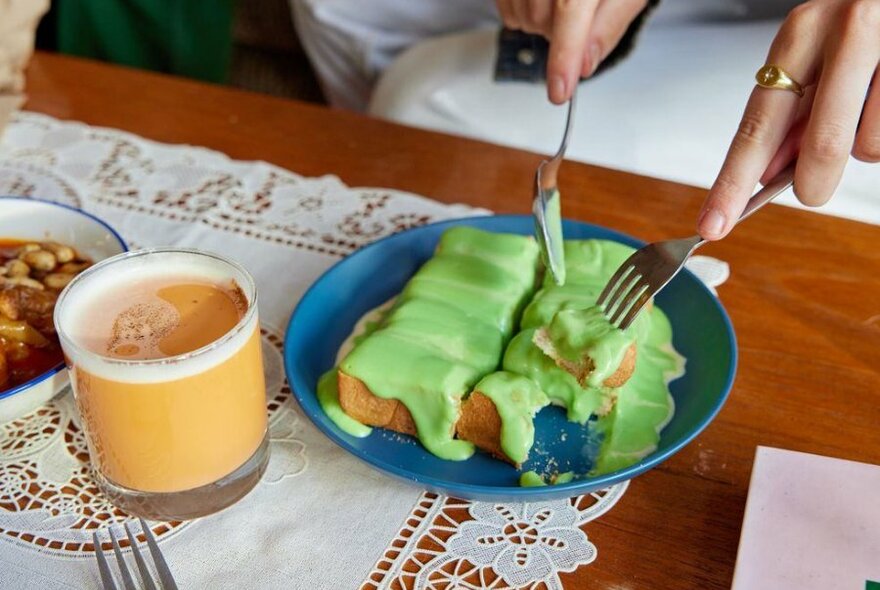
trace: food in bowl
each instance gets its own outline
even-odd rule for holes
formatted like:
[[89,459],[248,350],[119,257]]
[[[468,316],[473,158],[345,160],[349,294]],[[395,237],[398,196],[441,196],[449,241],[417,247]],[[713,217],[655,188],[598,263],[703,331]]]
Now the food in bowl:
[[[338,367],[319,381],[318,398],[327,415],[344,431],[359,437],[370,434],[366,424],[417,436],[428,451],[443,459],[464,460],[479,448],[520,468],[535,442],[534,416],[550,403],[565,408],[568,419],[596,431],[603,439],[588,476],[605,474],[632,465],[656,449],[661,429],[669,422],[674,409],[668,383],[682,374],[683,359],[672,347],[672,332],[668,319],[657,306],[648,307],[624,333],[609,325],[594,303],[605,282],[634,249],[608,240],[574,240],[565,242],[567,284],[560,286],[541,274],[537,247],[531,238],[458,226],[445,232],[434,256],[412,277],[393,305],[356,338],[356,346],[341,359]],[[537,474],[526,481],[544,482]],[[566,477],[555,477],[553,483],[565,482]]]
[[53,323],[54,306],[59,293],[75,276],[90,266],[93,262],[70,246],[51,241],[34,241],[0,238],[0,393],[23,384],[52,369],[64,360]]

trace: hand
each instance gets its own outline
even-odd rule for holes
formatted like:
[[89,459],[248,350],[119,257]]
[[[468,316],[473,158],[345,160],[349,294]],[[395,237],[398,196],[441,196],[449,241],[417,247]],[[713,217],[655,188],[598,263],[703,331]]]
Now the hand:
[[496,0],[497,8],[506,27],[542,35],[550,41],[547,69],[548,98],[558,105],[569,99],[579,78],[591,76],[600,64],[617,45],[631,23],[647,5],[647,0]]
[[[753,91],[722,168],[709,193],[698,221],[698,230],[702,237],[713,240],[722,238],[730,231],[751,195],[757,181],[766,182],[798,156],[793,190],[798,199],[808,206],[820,206],[830,199],[839,182],[850,153],[858,159],[868,162],[880,162],[880,0],[812,0],[792,9],[772,44],[766,63],[780,66],[807,89],[803,98],[790,91],[757,87]],[[873,78],[869,97],[865,98]]]

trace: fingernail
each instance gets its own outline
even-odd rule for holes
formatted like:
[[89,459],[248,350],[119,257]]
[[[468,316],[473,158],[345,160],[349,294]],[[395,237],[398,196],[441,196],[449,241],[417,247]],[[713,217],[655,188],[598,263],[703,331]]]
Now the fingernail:
[[591,67],[590,76],[599,68],[601,57],[600,45],[595,42],[591,44],[589,49],[589,53],[591,61]]
[[724,215],[719,211],[715,209],[708,209],[703,213],[699,224],[700,232],[703,236],[712,237],[720,236],[724,229],[726,220]]
[[550,78],[548,86],[549,90],[549,97],[552,102],[562,102],[565,98],[566,86],[565,81],[560,75],[555,75]]

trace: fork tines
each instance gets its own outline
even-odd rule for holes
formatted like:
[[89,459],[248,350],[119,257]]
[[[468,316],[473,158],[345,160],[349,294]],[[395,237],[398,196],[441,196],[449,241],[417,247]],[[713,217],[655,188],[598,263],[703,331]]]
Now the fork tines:
[[[137,538],[129,522],[125,522],[124,526],[132,553],[134,557],[142,586],[146,590],[177,590],[176,584],[152,532],[147,524],[143,519],[139,520],[149,551],[149,555],[161,586],[157,587],[155,578],[145,558],[138,546]],[[137,590],[139,586],[135,582],[113,528],[108,527],[111,544],[124,590]],[[93,540],[100,576],[105,590],[119,590],[111,568],[105,555],[98,535],[96,530],[93,534]]]
[[[610,279],[598,298],[597,302],[611,323],[622,329],[627,329],[648,301],[662,290],[678,274],[694,251],[706,242],[699,234],[689,237],[655,242],[645,245],[627,258]],[[736,224],[745,219],[792,186],[797,161],[793,161],[750,198]]]
[[626,329],[632,322],[651,296],[650,285],[643,275],[637,269],[634,260],[640,251],[636,251],[618,269],[608,282],[597,300],[597,305],[603,308],[606,316],[611,323],[621,329]]

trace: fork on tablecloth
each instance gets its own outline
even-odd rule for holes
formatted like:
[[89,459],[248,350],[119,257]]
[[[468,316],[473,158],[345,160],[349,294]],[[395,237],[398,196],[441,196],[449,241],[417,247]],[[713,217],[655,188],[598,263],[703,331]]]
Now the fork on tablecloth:
[[[126,562],[120,546],[112,528],[108,528],[112,545],[123,586],[125,590],[137,590],[140,586],[145,590],[177,590],[177,586],[155,538],[148,525],[143,519],[139,520],[149,551],[148,557],[152,558],[153,567],[158,575],[159,586],[156,585],[156,581],[147,562],[138,546],[136,537],[127,521],[124,525],[130,544],[131,550],[141,578],[142,586],[137,585]],[[101,542],[96,532],[92,532],[95,550],[95,554],[104,590],[119,590],[113,573],[101,547]]]
[[[696,235],[691,237],[651,243],[639,249],[624,261],[608,282],[598,298],[597,302],[610,322],[621,329],[626,329],[635,319],[643,307],[678,273],[695,250],[707,241]],[[793,162],[752,196],[736,223],[741,222],[777,196],[792,186],[796,162]]]

